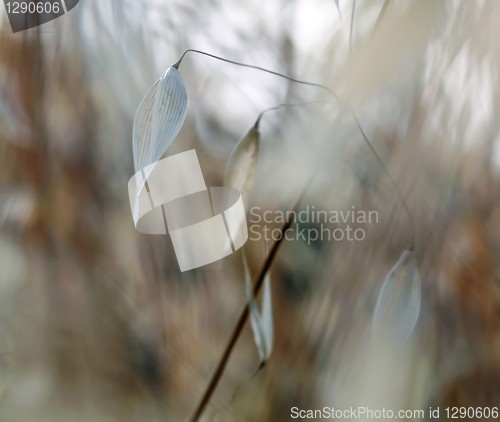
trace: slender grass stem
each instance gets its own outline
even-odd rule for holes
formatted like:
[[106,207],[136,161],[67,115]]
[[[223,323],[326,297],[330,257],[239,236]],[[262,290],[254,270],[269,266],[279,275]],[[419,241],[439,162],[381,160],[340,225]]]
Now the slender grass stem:
[[[178,69],[182,61],[188,52],[192,52],[213,58],[220,61],[239,66],[257,70],[283,78],[296,83],[318,88],[327,92],[337,100],[339,104],[346,108],[353,117],[356,124],[361,133],[363,139],[382,167],[393,185],[407,213],[412,226],[411,246],[410,250],[414,250],[415,228],[414,221],[409,207],[398,185],[392,176],[384,162],[365,133],[354,111],[349,105],[345,104],[335,92],[326,86],[322,84],[300,80],[262,67],[239,62],[194,49],[187,49],[172,67]],[[249,305],[247,302],[238,319],[222,355],[214,372],[201,398],[189,419],[189,422],[196,422],[203,413],[213,394],[224,372],[230,357],[248,319],[249,315]],[[257,296],[262,286],[266,274],[269,270],[272,264],[284,237],[284,233],[289,229],[293,222],[293,213],[290,213],[291,217],[286,221],[281,230],[282,235],[279,241],[275,242],[268,255],[260,272],[254,287],[254,295]],[[305,192],[305,189],[291,209],[296,210]],[[262,115],[262,113],[257,120],[256,125],[258,124]]]
[[308,101],[296,103],[283,103],[273,107],[268,108],[260,112],[258,116],[254,126],[258,127],[262,118],[266,113],[288,107],[300,107],[308,105],[321,103],[326,104],[331,104],[331,102],[322,100],[311,100],[313,101]]
[[[344,102],[334,91],[326,86],[321,84],[297,79],[281,73],[258,66],[243,63],[228,59],[196,49],[186,49],[179,59],[172,67],[178,68],[187,53],[191,52],[203,55],[228,63],[242,67],[250,68],[268,73],[288,80],[300,84],[315,87],[324,90],[337,100],[340,105],[344,107],[352,116],[362,136],[363,140],[369,148],[379,163],[390,180],[408,216],[412,229],[412,233],[410,241],[410,250],[415,249],[415,240],[416,228],[414,220],[407,202],[399,186],[375,148],[363,129],[352,107]],[[390,0],[385,0],[379,15],[376,26],[380,23],[389,5]],[[256,124],[260,123],[258,118]]]
[[293,82],[318,88],[326,90],[338,100],[341,101],[334,92],[327,87],[318,83],[300,80],[283,74],[278,72],[274,71],[258,66],[243,63],[224,58],[222,57],[194,49],[187,49],[176,63],[171,66],[178,69],[179,66],[187,53],[192,52],[210,57],[215,59],[221,61],[242,67],[254,69],[286,79]]
[[[215,390],[223,374],[235,345],[243,330],[249,316],[249,305],[247,301],[238,319],[227,344],[214,372],[206,388],[204,393],[189,419],[189,422],[196,422],[202,414]],[[295,213],[287,213],[291,216],[284,224],[281,229],[281,235],[278,241],[274,243],[259,273],[259,275],[254,285],[254,295],[257,296],[263,284],[266,275],[273,263],[281,244],[285,237],[284,234],[290,228],[294,221],[294,217]],[[305,189],[302,194],[296,201],[291,209],[296,211],[300,203],[305,192]]]

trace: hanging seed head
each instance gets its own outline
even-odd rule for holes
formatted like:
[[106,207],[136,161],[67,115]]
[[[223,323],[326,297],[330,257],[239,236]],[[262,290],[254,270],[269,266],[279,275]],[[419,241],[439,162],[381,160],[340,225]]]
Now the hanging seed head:
[[135,115],[133,133],[133,145],[134,165],[136,172],[156,162],[162,157],[181,129],[185,120],[188,109],[188,99],[186,90],[180,74],[176,68],[170,67],[152,87],[140,103]]
[[375,336],[379,336],[390,337],[397,342],[403,344],[410,337],[416,325],[420,314],[421,304],[421,280],[416,261],[413,252],[405,250],[396,264],[391,270],[384,281],[377,300],[372,322],[372,330]]
[[224,185],[232,187],[240,191],[242,195],[244,204],[247,206],[250,193],[253,185],[257,164],[258,155],[260,140],[260,132],[258,128],[258,123],[256,123],[236,145],[231,154],[227,162],[224,178]]

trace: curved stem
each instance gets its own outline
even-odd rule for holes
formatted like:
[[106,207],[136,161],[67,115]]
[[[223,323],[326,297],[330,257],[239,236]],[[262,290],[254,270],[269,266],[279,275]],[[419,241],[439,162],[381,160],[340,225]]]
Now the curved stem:
[[263,116],[266,113],[277,110],[281,108],[290,107],[295,107],[308,105],[313,104],[321,103],[332,104],[331,102],[322,100],[314,100],[310,101],[295,103],[283,103],[273,107],[268,108],[260,112],[255,123],[254,127],[258,127]]
[[194,49],[187,49],[182,55],[178,61],[171,66],[177,69],[181,63],[183,59],[188,52],[192,52],[210,57],[224,62],[243,67],[254,69],[286,79],[293,82],[318,88],[328,91],[332,95],[338,100],[341,101],[334,92],[327,87],[323,85],[316,83],[300,80],[283,74],[278,72],[274,71],[258,66],[243,63],[224,58],[222,57]]
[[[172,67],[178,69],[182,61],[187,53],[191,52],[203,55],[228,63],[265,72],[288,80],[297,83],[322,89],[326,91],[338,101],[340,105],[344,106],[353,117],[356,124],[361,133],[363,139],[381,165],[394,187],[408,215],[412,227],[411,246],[410,250],[414,249],[415,234],[416,228],[410,209],[398,185],[385,164],[364,131],[353,109],[349,105],[345,104],[335,92],[326,86],[316,83],[301,80],[258,66],[238,62],[198,50],[194,49],[187,49]],[[190,422],[196,422],[204,411],[220,380],[236,343],[241,334],[249,315],[249,304],[247,302],[240,315],[217,366],[202,397],[198,403],[193,413],[189,419]],[[281,230],[282,236],[273,246],[260,272],[254,288],[254,294],[256,297],[262,286],[265,276],[272,264],[281,243],[284,238],[284,234],[293,222],[293,212],[292,216],[284,225]],[[304,190],[292,209],[295,210],[300,202],[305,192]],[[261,113],[256,122],[257,126],[263,114],[262,113]]]
[[413,250],[415,246],[415,238],[416,226],[410,209],[407,202],[404,197],[396,181],[391,174],[380,156],[377,152],[373,145],[369,140],[361,125],[356,116],[351,109],[352,115],[359,130],[365,142],[371,150],[373,154],[382,166],[395,189],[404,207],[408,217],[412,226],[412,233],[410,243],[410,250]]
[[[281,73],[258,66],[243,63],[228,59],[196,49],[186,49],[180,58],[172,67],[178,68],[187,53],[191,52],[207,56],[224,62],[243,67],[250,68],[268,73],[288,80],[297,83],[322,89],[327,92],[336,99],[341,106],[345,107],[352,116],[362,136],[363,140],[367,145],[380,164],[386,174],[390,180],[399,198],[405,209],[412,228],[412,233],[410,243],[410,250],[413,250],[415,246],[415,240],[416,228],[414,220],[407,202],[400,189],[397,183],[393,177],[382,159],[376,150],[363,129],[352,107],[343,102],[339,96],[332,90],[326,86],[321,84],[297,79]],[[378,25],[382,19],[389,4],[390,0],[385,0],[377,21]],[[258,125],[261,115],[260,115],[256,123]]]

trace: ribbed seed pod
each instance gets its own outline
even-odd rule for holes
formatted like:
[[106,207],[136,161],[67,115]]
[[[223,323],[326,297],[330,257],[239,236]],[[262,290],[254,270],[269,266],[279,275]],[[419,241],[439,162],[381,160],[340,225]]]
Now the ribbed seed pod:
[[420,314],[421,304],[421,280],[417,265],[413,252],[406,250],[402,254],[395,266],[393,267],[384,281],[377,300],[372,322],[372,328],[374,335],[387,337],[388,335],[394,340],[401,343],[406,342],[414,330]]
[[224,178],[224,185],[232,187],[240,191],[242,195],[245,206],[248,206],[249,197],[253,184],[256,170],[258,155],[260,140],[260,132],[256,123],[235,146],[227,162]]
[[158,161],[165,152],[179,132],[187,115],[188,105],[188,99],[186,89],[177,68],[170,67],[152,87],[140,103],[135,115],[133,133],[133,150],[135,171],[139,171],[145,167]]

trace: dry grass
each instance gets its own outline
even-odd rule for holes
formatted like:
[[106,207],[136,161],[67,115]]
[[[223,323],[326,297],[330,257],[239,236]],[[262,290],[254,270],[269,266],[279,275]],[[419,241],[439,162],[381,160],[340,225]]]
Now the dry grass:
[[[140,235],[133,227],[125,184],[133,173],[131,135],[134,109],[152,82],[190,46],[327,84],[352,106],[409,205],[416,228],[416,254],[423,280],[422,312],[415,333],[403,349],[370,337],[370,324],[379,288],[386,274],[409,243],[413,228],[389,178],[366,146],[351,116],[336,105],[312,105],[270,112],[262,119],[262,144],[251,203],[267,210],[284,209],[294,202],[306,177],[317,174],[302,203],[327,210],[377,210],[381,221],[368,227],[364,242],[285,242],[272,268],[276,343],[267,367],[241,389],[229,406],[234,391],[259,365],[250,327],[245,328],[207,411],[218,421],[290,421],[290,408],[365,406],[422,409],[432,406],[498,406],[500,374],[500,149],[498,139],[498,22],[500,11],[498,2],[391,1],[377,31],[372,31],[382,2],[357,2],[351,55],[348,50],[351,2],[340,2],[345,20],[339,22],[333,2],[317,2],[325,20],[310,25],[303,2],[249,6],[218,2],[196,6],[173,1],[164,6],[151,4],[151,23],[132,18],[128,3],[114,4],[114,17],[101,2],[89,1],[48,29],[14,36],[5,31],[0,36],[0,420],[10,421],[157,421],[186,419],[204,389],[246,298],[239,256],[235,255],[207,268],[180,274],[168,237]],[[184,61],[181,69],[190,97],[190,116],[168,154],[196,147],[208,184],[220,187],[230,146],[251,127],[259,112],[287,100],[294,102],[329,97],[324,92],[192,55]],[[263,262],[262,243],[249,241],[251,271],[256,274]],[[275,14],[294,17],[273,26]],[[321,38],[314,52],[307,42]],[[214,27],[226,21],[219,38]],[[300,27],[302,38],[292,32]]]

